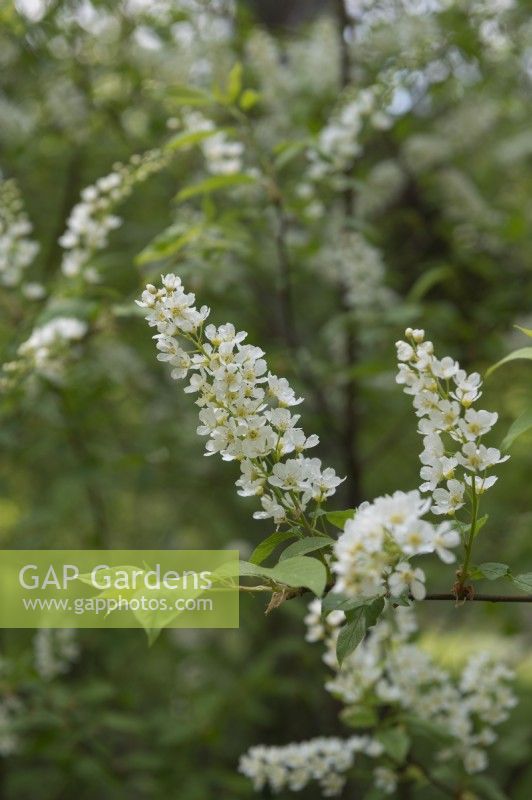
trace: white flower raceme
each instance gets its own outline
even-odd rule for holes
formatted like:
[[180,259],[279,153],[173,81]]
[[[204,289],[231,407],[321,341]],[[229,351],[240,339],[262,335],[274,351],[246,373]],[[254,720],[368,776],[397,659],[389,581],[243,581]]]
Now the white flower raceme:
[[308,150],[309,167],[308,175],[311,180],[318,181],[331,176],[338,176],[352,165],[352,161],[362,152],[361,135],[366,120],[375,128],[381,129],[390,127],[391,120],[379,107],[379,89],[372,87],[361,89],[354,97],[348,99],[320,131],[315,148]]
[[516,699],[508,684],[514,675],[510,669],[486,652],[478,653],[469,658],[458,680],[434,662],[426,652],[413,641],[417,626],[413,607],[398,607],[386,618],[382,618],[353,653],[339,667],[336,657],[336,640],[344,622],[341,616],[329,614],[321,623],[322,630],[317,635],[317,622],[320,618],[320,600],[312,602],[306,619],[308,630],[307,639],[311,641],[325,640],[326,650],[324,660],[335,674],[326,684],[326,688],[354,712],[369,706],[374,709],[381,705],[386,708],[387,719],[407,713],[436,725],[448,732],[453,741],[436,752],[436,760],[461,759],[467,772],[479,772],[487,766],[486,747],[497,739],[493,727],[507,720],[509,711],[516,705]]
[[82,190],[80,202],[74,206],[67,222],[67,228],[58,242],[65,251],[61,265],[62,272],[68,277],[82,276],[87,281],[98,281],[98,275],[92,263],[95,254],[107,246],[110,232],[122,225],[122,219],[114,214],[114,209],[130,195],[135,185],[145,180],[154,173],[163,169],[172,157],[171,151],[166,149],[154,149],[139,155],[133,155],[127,164],[115,163],[112,173],[98,179],[95,184]]
[[366,317],[371,313],[390,305],[394,296],[392,291],[385,286],[385,268],[380,251],[368,242],[366,238],[356,231],[333,231],[331,235],[331,244],[325,247],[318,257],[317,264],[321,274],[327,275],[337,284],[342,285],[346,303],[361,317]]
[[72,629],[40,629],[34,637],[34,643],[35,667],[40,677],[47,681],[66,673],[79,656],[79,646],[76,640],[76,631]]
[[313,780],[317,780],[324,797],[332,797],[340,795],[345,783],[345,773],[351,769],[355,761],[355,754],[360,753],[374,758],[382,754],[383,746],[368,736],[353,736],[347,739],[319,737],[303,743],[295,743],[280,747],[256,746],[251,748],[240,760],[239,770],[252,780],[255,790],[259,791],[268,785],[274,793],[282,790],[301,791]]
[[479,373],[467,374],[450,356],[439,359],[435,356],[432,342],[425,340],[425,331],[406,329],[406,341],[396,342],[399,370],[396,381],[404,386],[404,392],[412,395],[414,408],[419,420],[418,431],[423,437],[424,449],[420,455],[422,484],[420,488],[422,492],[431,492],[433,500],[431,510],[436,514],[453,516],[466,502],[467,487],[472,488],[474,496],[481,494],[495,483],[497,477],[486,475],[494,466],[507,460],[509,456],[502,456],[498,449],[484,446],[482,439],[496,423],[498,414],[471,407],[480,398],[482,382]]
[[221,130],[217,131],[214,122],[206,117],[200,112],[196,110],[186,110],[183,116],[183,120],[185,131],[190,134],[204,132],[208,135],[200,143],[200,147],[203,154],[208,171],[214,175],[229,175],[241,172],[243,167],[244,146],[241,141],[230,140],[225,132]]
[[5,388],[18,378],[28,374],[35,373],[55,382],[61,382],[67,362],[73,355],[73,347],[84,338],[88,330],[87,322],[74,317],[57,317],[33,329],[29,338],[20,345],[17,351],[18,359],[4,364],[0,386]]
[[32,226],[25,212],[19,190],[14,180],[0,180],[0,284],[9,287],[17,286],[20,282],[26,269],[34,259],[39,249],[39,245],[28,237],[32,230]]
[[170,274],[163,277],[161,289],[148,284],[138,304],[147,310],[147,322],[158,331],[155,337],[159,360],[169,362],[173,379],[188,378],[189,382],[183,391],[197,395],[196,405],[200,406],[198,435],[207,436],[206,455],[219,453],[224,460],[238,460],[242,474],[236,483],[239,495],[260,497],[261,510],[254,513],[255,518],[272,518],[276,525],[297,521],[311,527],[306,515],[310,505],[315,513],[324,501],[334,493],[341,480],[330,467],[323,470],[320,459],[306,457],[303,452],[319,443],[316,435],[307,436],[298,424],[299,416],[291,413],[290,408],[302,403],[286,380],[270,373],[262,350],[245,342],[246,332],[237,332],[231,322],[220,326],[204,325],[211,311],[205,306],[196,308],[194,294],[186,293],[179,277]]
[[391,496],[380,497],[371,503],[362,503],[353,518],[346,521],[343,533],[335,544],[332,569],[336,576],[334,591],[357,597],[372,597],[388,593],[395,597],[410,592],[418,601],[425,597],[425,577],[422,569],[410,567],[409,560],[412,556],[435,553],[447,564],[455,560],[451,550],[459,544],[460,538],[449,522],[436,525],[422,519],[429,509],[430,501],[423,499],[418,491],[406,492],[397,491]]

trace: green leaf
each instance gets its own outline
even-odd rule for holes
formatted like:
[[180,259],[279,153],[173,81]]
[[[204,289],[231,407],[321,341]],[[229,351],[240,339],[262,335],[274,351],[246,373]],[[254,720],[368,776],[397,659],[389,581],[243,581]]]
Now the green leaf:
[[363,639],[367,630],[365,610],[365,607],[359,607],[350,614],[349,622],[341,628],[337,639],[336,654],[340,666],[345,659],[355,650]]
[[204,140],[213,136],[220,132],[221,129],[214,128],[209,130],[203,130],[178,134],[169,140],[166,145],[166,149],[172,151],[189,147],[199,143]]
[[509,800],[508,795],[503,792],[493,778],[485,775],[475,775],[470,778],[470,784],[474,791],[476,788],[486,800]]
[[238,62],[234,64],[228,75],[227,94],[226,99],[229,104],[234,104],[237,100],[242,90],[242,82],[243,68],[242,63]]
[[486,372],[486,378],[490,376],[493,372],[501,366],[512,361],[522,359],[528,360],[532,360],[532,347],[525,347],[514,351],[489,368]]
[[135,260],[138,265],[141,265],[166,258],[177,253],[184,247],[191,242],[199,238],[203,230],[203,225],[191,226],[187,231],[183,232],[181,224],[170,227],[157,237],[137,256]]
[[204,91],[183,85],[174,85],[169,90],[169,95],[172,102],[181,105],[186,105],[198,107],[208,105],[213,103],[214,99],[210,94]]
[[384,608],[384,597],[378,597],[369,603],[369,604],[366,608],[366,615],[367,627],[369,628],[375,625],[379,618]]
[[348,509],[342,510],[329,512],[325,514],[326,519],[333,525],[338,528],[342,530],[344,529],[345,523],[348,519],[352,519],[356,513],[356,509]]
[[413,735],[425,738],[429,737],[435,739],[445,742],[453,741],[453,736],[445,726],[438,724],[427,719],[418,717],[414,715],[405,714],[401,715],[401,719]]
[[390,727],[377,732],[375,737],[383,746],[386,753],[393,759],[401,764],[404,762],[410,748],[411,742],[410,738],[403,727]]
[[476,521],[474,533],[474,538],[476,538],[482,529],[485,525],[489,518],[489,514],[485,514]]
[[436,285],[443,282],[452,277],[453,273],[449,266],[436,266],[426,271],[417,279],[407,295],[407,302],[418,302]]
[[371,601],[367,599],[357,599],[349,597],[341,593],[335,592],[330,592],[323,598],[322,605],[322,610],[325,614],[335,610],[349,611],[362,606],[367,606]]
[[513,326],[522,332],[522,333],[531,338],[532,338],[532,329],[528,329],[517,325],[515,326]]
[[259,543],[252,553],[249,560],[252,564],[260,565],[277,547],[281,543],[290,539],[295,538],[296,534],[291,531],[276,531]]
[[372,727],[378,723],[378,717],[376,711],[370,707],[367,706],[363,707],[348,707],[342,710],[340,717],[343,723],[352,728],[367,728]]
[[212,192],[240,185],[253,184],[257,180],[248,174],[240,173],[227,175],[217,175],[210,177],[191,186],[186,187],[176,195],[176,201],[180,202],[199,195],[208,194]]
[[304,587],[310,589],[316,596],[321,597],[325,589],[327,578],[327,572],[323,563],[314,558],[303,556],[288,558],[269,570],[270,576],[275,580],[292,587]]
[[384,598],[377,598],[369,603],[369,605],[360,606],[352,611],[347,611],[347,623],[340,630],[337,642],[336,653],[339,664],[341,665],[345,658],[353,652],[363,639],[367,630],[375,624],[383,610],[384,604]]
[[532,408],[525,411],[512,423],[501,445],[501,449],[507,451],[516,440],[518,438],[532,428]]
[[302,555],[334,545],[334,540],[326,535],[321,536],[308,537],[299,540],[288,546],[282,553],[280,557],[281,561],[298,555]]
[[532,573],[526,573],[514,576],[510,575],[512,581],[518,588],[527,593],[532,593]]
[[476,567],[476,569],[481,575],[483,577],[491,581],[508,575],[509,571],[509,566],[503,563],[493,562],[484,562]]
[[255,107],[260,100],[260,94],[256,91],[252,89],[246,89],[242,94],[239,101],[240,106],[244,111],[248,111]]

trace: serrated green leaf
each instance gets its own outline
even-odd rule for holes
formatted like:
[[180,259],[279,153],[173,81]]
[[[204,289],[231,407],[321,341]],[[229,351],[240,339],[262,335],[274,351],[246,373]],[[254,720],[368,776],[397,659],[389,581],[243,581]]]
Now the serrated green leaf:
[[210,193],[224,189],[230,188],[241,185],[252,184],[257,180],[248,174],[241,173],[237,173],[229,175],[215,175],[183,189],[176,196],[176,201],[181,202],[196,196]]
[[404,762],[410,748],[411,741],[406,730],[402,727],[390,727],[379,731],[375,734],[375,738],[381,743],[385,751],[389,756],[400,764]]
[[283,542],[296,537],[296,533],[289,531],[276,531],[259,543],[250,556],[250,562],[256,565],[261,565],[271,553]]
[[347,622],[340,630],[337,642],[336,653],[339,664],[341,665],[345,658],[353,652],[364,637],[366,631],[376,623],[384,607],[384,598],[379,597],[362,606],[346,612]]
[[532,360],[532,347],[525,347],[514,351],[489,368],[486,372],[486,378],[490,376],[494,371],[503,365],[510,362],[517,360],[523,359],[528,360]]
[[327,571],[323,563],[317,559],[305,556],[298,556],[300,557],[288,558],[269,570],[270,576],[275,580],[292,587],[304,587],[309,589],[318,597],[322,597],[327,581]]
[[514,576],[510,575],[512,581],[518,588],[527,593],[532,593],[532,573],[526,573]]
[[532,409],[528,409],[515,420],[510,427],[501,445],[501,450],[507,451],[516,440],[518,438],[532,428]]
[[349,611],[362,606],[366,606],[372,601],[367,599],[355,599],[338,592],[330,592],[323,598],[322,605],[322,611],[325,613],[335,610]]
[[509,566],[503,563],[495,562],[485,562],[478,565],[476,569],[483,577],[491,581],[508,575],[509,570]]
[[288,546],[282,553],[279,560],[284,560],[298,555],[302,555],[322,549],[326,547],[330,547],[334,544],[334,540],[330,537],[324,535],[320,536],[308,537],[299,540]]
[[333,525],[338,528],[342,530],[344,529],[345,523],[348,519],[352,519],[356,513],[356,509],[345,509],[347,510],[342,510],[327,512],[325,515],[326,519]]
[[365,607],[359,607],[350,614],[349,620],[340,630],[337,641],[336,650],[337,662],[341,665],[345,659],[355,650],[363,639],[367,629]]

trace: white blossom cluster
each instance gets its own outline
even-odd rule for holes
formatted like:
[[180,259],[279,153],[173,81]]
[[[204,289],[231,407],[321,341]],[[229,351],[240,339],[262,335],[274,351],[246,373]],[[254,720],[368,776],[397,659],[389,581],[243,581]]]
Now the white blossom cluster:
[[361,136],[366,120],[375,128],[382,129],[390,127],[391,120],[379,106],[378,92],[372,88],[366,88],[359,91],[356,96],[348,100],[320,131],[315,147],[309,149],[307,155],[309,162],[308,177],[314,181],[320,181],[330,176],[338,176],[351,166],[354,159],[362,152]]
[[301,791],[313,780],[317,780],[324,797],[334,797],[341,793],[346,781],[345,775],[353,766],[356,754],[360,753],[375,758],[382,755],[383,749],[381,744],[368,736],[353,736],[347,739],[332,737],[320,737],[301,743],[292,743],[285,746],[266,746],[260,745],[253,747],[240,759],[239,770],[252,780],[254,789],[258,792],[268,785],[274,793],[286,789],[293,791]]
[[[207,436],[206,455],[219,453],[224,460],[238,460],[242,474],[236,483],[240,496],[260,496],[261,510],[254,513],[254,518],[273,518],[275,525],[293,521],[311,526],[304,512],[312,502],[315,513],[323,501],[334,493],[341,480],[330,467],[323,469],[319,459],[306,457],[303,452],[319,443],[317,435],[307,436],[298,424],[300,416],[292,414],[290,408],[302,402],[286,380],[269,372],[264,352],[259,348],[243,342],[248,334],[236,331],[231,322],[217,327],[211,324],[203,328],[211,311],[205,306],[196,309],[194,293],[186,293],[180,279],[172,274],[163,276],[161,289],[148,284],[138,304],[148,312],[146,318],[150,326],[157,328],[156,340],[159,360],[168,362],[172,368],[171,376],[175,379],[190,378],[184,392],[198,394],[196,404],[200,407],[198,435]],[[189,345],[189,350],[183,348],[177,337]]]
[[15,720],[19,713],[21,706],[20,702],[16,696],[5,696],[0,701],[0,757],[6,757],[12,755],[17,751],[19,744],[19,740],[15,728]]
[[26,269],[34,259],[39,249],[38,243],[32,240],[29,236],[32,230],[32,226],[24,209],[19,190],[14,180],[0,180],[0,284],[9,287],[17,286],[21,281]]
[[98,179],[95,184],[87,187],[81,191],[81,200],[73,208],[67,222],[67,227],[58,242],[66,252],[63,256],[61,266],[63,274],[68,277],[82,276],[86,281],[93,282],[98,281],[98,274],[92,263],[95,254],[107,246],[110,233],[121,225],[122,219],[113,213],[116,206],[127,198],[135,185],[146,180],[154,173],[163,169],[171,157],[171,152],[164,149],[155,149],[131,157],[127,164],[116,163],[112,172]]
[[230,175],[241,172],[243,168],[244,145],[238,141],[229,139],[226,133],[222,130],[217,131],[214,122],[196,110],[187,110],[184,116],[184,125],[186,133],[206,132],[213,131],[212,135],[207,136],[199,144],[204,157],[207,169],[212,175]]
[[502,457],[498,449],[486,446],[481,442],[497,421],[498,413],[475,409],[471,406],[481,397],[482,380],[478,373],[467,374],[452,357],[436,358],[432,342],[425,340],[425,331],[409,329],[405,331],[406,341],[396,342],[400,370],[395,380],[404,386],[404,392],[412,396],[414,408],[419,419],[418,431],[423,437],[424,451],[420,454],[422,483],[421,492],[432,492],[432,513],[453,516],[465,503],[467,494],[475,499],[496,483],[497,477],[488,474],[493,467],[507,460],[509,456]]
[[477,653],[470,657],[458,679],[437,665],[425,651],[412,640],[418,626],[411,607],[398,607],[389,618],[380,620],[354,652],[339,667],[335,653],[337,636],[345,618],[344,612],[334,612],[321,619],[321,601],[316,599],[310,604],[306,622],[308,627],[307,640],[314,641],[324,638],[326,647],[325,661],[335,672],[334,677],[326,683],[327,690],[353,710],[377,703],[400,713],[405,712],[436,726],[454,738],[451,743],[444,742],[434,756],[440,762],[460,758],[466,771],[473,774],[487,767],[486,748],[498,738],[493,728],[505,721],[517,701],[508,684],[514,675],[510,669],[487,652]]
[[346,303],[361,316],[365,316],[373,310],[387,306],[393,301],[393,293],[384,285],[385,269],[381,253],[377,248],[370,244],[362,234],[354,231],[342,231],[334,239],[334,245],[326,247],[320,257],[320,267],[323,263],[324,272],[331,275],[335,282],[343,287]]
[[39,629],[33,640],[35,664],[36,671],[42,679],[48,681],[60,675],[67,673],[72,665],[79,657],[79,646],[76,640],[76,631],[72,629]]
[[55,382],[61,382],[67,361],[72,354],[74,345],[82,340],[88,331],[88,326],[86,322],[75,317],[57,317],[47,322],[34,328],[29,338],[20,345],[17,352],[19,359],[3,364],[3,376],[0,380],[0,387],[6,388],[13,380],[27,373],[35,373]]
[[425,598],[425,574],[420,568],[415,568],[408,562],[413,556],[431,553],[435,553],[446,563],[451,563],[455,558],[451,550],[459,544],[461,538],[448,521],[435,525],[423,519],[430,507],[430,500],[424,499],[417,490],[406,493],[399,491],[362,504],[353,518],[346,521],[344,531],[335,544],[332,569],[336,576],[335,591],[354,597],[371,597],[386,594],[397,597],[409,592],[417,601]]

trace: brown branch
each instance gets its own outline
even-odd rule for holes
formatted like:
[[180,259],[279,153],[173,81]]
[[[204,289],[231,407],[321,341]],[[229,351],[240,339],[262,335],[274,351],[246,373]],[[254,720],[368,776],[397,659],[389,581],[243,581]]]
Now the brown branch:
[[[430,593],[426,595],[425,600],[444,601],[454,601],[460,603],[464,603],[473,601],[484,602],[532,603],[532,594],[522,595],[497,595],[482,593],[473,594],[458,599],[454,593]],[[409,599],[414,599],[411,595]]]

